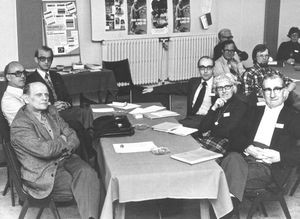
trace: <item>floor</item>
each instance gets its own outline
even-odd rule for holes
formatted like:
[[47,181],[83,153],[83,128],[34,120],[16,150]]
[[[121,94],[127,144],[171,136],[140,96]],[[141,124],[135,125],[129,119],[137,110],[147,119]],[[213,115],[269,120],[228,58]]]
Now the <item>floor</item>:
[[[129,203],[126,208],[126,219],[161,219],[159,218],[168,219],[195,219],[200,218],[200,212],[197,200],[159,200],[157,201],[148,201],[137,203]],[[1,196],[6,182],[6,167],[1,167],[0,172],[0,219],[13,219],[18,218],[21,208],[22,207],[18,204],[14,207],[11,206],[10,196],[10,192],[5,196]],[[300,189],[299,187],[293,196],[285,196],[292,218],[300,218]],[[265,204],[269,218],[271,219],[275,219],[285,218],[280,206],[279,203],[273,202]],[[76,219],[80,218],[76,205],[74,206],[59,208],[59,212],[62,218],[69,219]],[[186,106],[184,97],[176,96],[172,98],[172,110],[176,111],[184,115]],[[241,218],[246,218],[247,209],[249,208],[249,203],[245,200],[240,207]],[[30,219],[35,217],[38,210],[33,208],[28,210],[25,218]],[[49,219],[53,218],[51,212],[46,208],[41,218],[45,219]],[[256,219],[265,217],[261,213],[257,212],[254,218]]]

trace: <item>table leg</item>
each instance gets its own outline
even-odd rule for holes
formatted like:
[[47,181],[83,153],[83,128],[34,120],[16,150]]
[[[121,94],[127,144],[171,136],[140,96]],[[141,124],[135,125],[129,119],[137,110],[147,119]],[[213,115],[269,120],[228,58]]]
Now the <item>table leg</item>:
[[200,202],[200,215],[201,217],[199,218],[204,219],[209,219],[210,217],[209,208],[209,204],[208,200],[204,199],[201,199]]
[[117,200],[115,204],[114,215],[114,219],[125,219],[125,203],[119,203]]

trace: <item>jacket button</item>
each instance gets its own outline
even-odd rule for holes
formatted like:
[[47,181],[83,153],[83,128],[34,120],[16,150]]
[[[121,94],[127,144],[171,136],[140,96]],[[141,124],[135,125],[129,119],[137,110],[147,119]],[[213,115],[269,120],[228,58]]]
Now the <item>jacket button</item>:
[[55,164],[56,167],[58,163],[57,162],[53,163]]
[[53,175],[55,174],[51,174],[51,177],[55,176]]

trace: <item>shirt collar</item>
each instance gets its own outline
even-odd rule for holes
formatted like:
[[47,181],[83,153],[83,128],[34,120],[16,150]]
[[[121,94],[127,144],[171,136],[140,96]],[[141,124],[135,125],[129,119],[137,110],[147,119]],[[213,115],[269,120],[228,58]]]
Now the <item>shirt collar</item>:
[[9,85],[8,84],[6,91],[9,93],[13,94],[15,96],[22,97],[23,93],[23,89],[14,87]]
[[[206,81],[207,85],[207,86],[211,87],[213,82],[213,77],[210,78],[210,79]],[[206,80],[201,81],[204,82]]]
[[37,71],[43,79],[44,77],[45,79],[46,73],[46,72],[38,68],[37,67]]
[[275,114],[275,112],[279,113],[282,109],[284,105],[283,102],[282,104],[274,108],[271,108],[267,105],[266,104],[265,111],[266,112],[274,112]]

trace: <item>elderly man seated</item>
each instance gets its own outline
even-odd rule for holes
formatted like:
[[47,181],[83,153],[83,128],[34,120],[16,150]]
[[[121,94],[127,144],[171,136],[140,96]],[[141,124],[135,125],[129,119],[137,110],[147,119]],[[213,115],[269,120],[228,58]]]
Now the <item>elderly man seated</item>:
[[21,173],[23,180],[24,189],[30,193],[35,198],[42,199],[51,194],[58,200],[75,197],[81,218],[99,218],[100,184],[96,172],[86,163],[73,153],[80,143],[74,130],[70,128],[67,124],[59,115],[55,107],[49,104],[49,93],[47,88],[42,82],[36,82],[25,85],[24,92],[24,99],[26,104],[18,112],[11,125],[11,143],[21,164]]
[[229,146],[228,150],[232,152],[224,158],[221,164],[226,176],[230,192],[240,201],[242,201],[245,189],[251,189],[264,188],[273,178],[279,185],[285,177],[284,174],[294,165],[299,164],[300,148],[296,146],[296,140],[300,138],[300,114],[295,111],[284,103],[287,93],[285,84],[282,76],[274,71],[272,71],[264,76],[262,87],[264,97],[266,104],[265,106],[256,106],[240,126],[234,133],[233,140]]
[[234,41],[230,40],[225,41],[221,43],[222,52],[222,56],[215,61],[214,72],[214,76],[217,76],[221,74],[230,73],[234,75],[237,79],[240,79],[242,75],[245,71],[245,69],[239,57],[236,52],[236,47]]
[[[203,145],[207,149],[221,153],[225,154],[229,139],[233,131],[237,128],[239,124],[246,115],[247,107],[246,103],[241,100],[236,94],[237,90],[237,82],[232,74],[223,74],[215,77],[213,83],[213,87],[217,96],[218,97],[209,110],[207,114],[200,123],[198,130],[199,130],[200,136],[199,140]],[[209,134],[205,133],[208,132]]]

